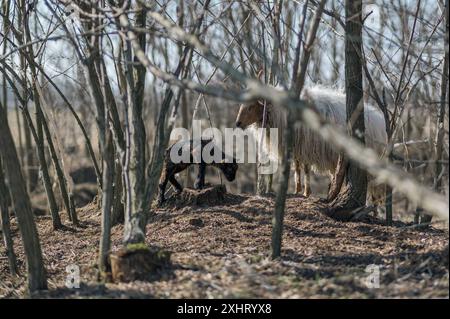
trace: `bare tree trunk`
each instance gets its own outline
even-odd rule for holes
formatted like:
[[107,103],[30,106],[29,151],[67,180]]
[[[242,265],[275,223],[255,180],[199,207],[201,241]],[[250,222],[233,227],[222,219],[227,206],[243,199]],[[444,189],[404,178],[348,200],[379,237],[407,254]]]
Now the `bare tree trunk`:
[[[434,189],[439,192],[442,187],[442,182],[445,176],[444,172],[445,168],[441,161],[443,159],[443,155],[445,131],[445,121],[447,102],[447,95],[449,79],[449,4],[449,0],[445,0],[445,23],[444,58],[444,63],[442,71],[439,111],[437,125],[437,129],[434,146],[434,150],[435,154],[434,159],[436,162],[434,168]],[[432,222],[432,215],[426,215],[421,219],[421,223],[428,224]]]
[[39,178],[38,169],[37,170],[38,163],[35,162],[35,158],[34,154],[32,141],[30,129],[27,125],[24,125],[24,135],[25,145],[24,147],[25,159],[24,161],[26,169],[26,176],[27,188],[30,192],[34,190],[37,184]]
[[[145,241],[145,216],[141,210],[145,189],[145,140],[146,138],[142,115],[142,97],[137,97],[137,82],[140,81],[145,85],[145,67],[143,71],[144,80],[142,77],[142,66],[134,68],[132,65],[133,55],[131,42],[128,39],[123,42],[123,55],[126,62],[125,67],[126,94],[125,127],[126,140],[125,155],[123,166],[124,182],[126,195],[125,208],[125,225],[124,242],[128,244]],[[136,23],[140,23],[140,28],[145,20],[145,11],[138,5],[140,9]],[[145,35],[138,38],[139,45],[145,53]],[[118,21],[124,21],[123,24],[129,23],[127,16],[121,16]]]
[[22,125],[20,113],[20,110],[18,106],[18,102],[16,100],[15,105],[15,113],[16,117],[17,129],[18,148],[19,159],[22,167],[24,167],[25,152],[24,147],[22,132]]
[[[123,223],[124,221],[124,197],[123,199],[124,193],[123,180],[122,167],[120,162],[114,164],[114,174],[113,197],[113,204],[111,214],[111,226]],[[112,155],[114,156],[115,151]]]
[[[330,79],[331,85],[336,85],[339,78],[339,65],[337,60],[338,58],[338,50],[337,48],[338,38],[335,32],[332,33],[331,56],[331,60],[333,69],[331,73],[331,77]],[[335,17],[331,21],[331,28],[334,30],[338,29],[337,28],[337,22]],[[332,9],[331,9],[334,13],[336,10],[336,0],[332,0]]]
[[[364,106],[363,95],[362,60],[362,1],[358,0],[352,1],[346,0],[345,7],[346,18],[345,59],[346,98],[347,112],[347,122],[350,130],[349,134],[357,139],[364,144],[365,140]],[[367,191],[367,176],[365,171],[361,169],[353,162],[349,162],[346,171],[345,185],[336,199],[331,204],[330,215],[337,219],[344,220],[348,220],[353,217],[357,210],[365,206]]]
[[[269,76],[267,77],[268,70],[267,63],[268,58],[264,57],[264,78],[268,83],[275,86],[277,78],[276,74],[282,69],[281,63],[281,49],[280,18],[282,10],[282,0],[274,1],[273,7],[272,24],[273,37],[274,45],[271,53],[272,57],[272,62],[270,68]],[[272,190],[273,174],[257,174],[257,194],[261,195],[269,193]],[[264,126],[266,126],[265,120],[267,115],[264,113],[263,120],[263,125],[264,125],[262,133],[265,139],[270,140],[270,130]],[[264,24],[261,24],[262,28],[262,35],[264,55],[265,55],[265,40],[266,34]],[[258,142],[264,143],[262,138]],[[262,165],[258,160],[258,166]],[[263,146],[259,145],[257,146],[260,148]]]
[[[393,188],[386,184],[385,195],[385,203],[386,225],[390,227],[393,223]],[[390,127],[390,115],[388,111],[387,112],[387,107],[385,103],[383,108],[386,126],[386,131],[388,138],[388,143],[386,151],[387,156],[390,161],[394,160],[393,159],[393,143],[391,142],[393,137],[393,133]]]
[[[390,227],[393,223],[393,188],[388,185],[386,185],[385,198],[385,203],[386,225]],[[389,157],[390,160],[392,160],[392,152]]]
[[[187,96],[188,98],[187,92],[182,92],[180,107],[181,109],[181,119],[183,128],[188,129],[189,127],[188,101]],[[184,30],[185,18],[185,0],[180,0],[177,9],[178,26]],[[190,171],[188,167],[185,172],[186,172],[185,185],[191,185]],[[178,46],[178,53],[181,57],[183,53],[183,46],[181,41]]]
[[28,288],[30,292],[47,288],[46,278],[39,239],[31,208],[30,200],[26,188],[13,139],[6,118],[6,113],[0,104],[0,153],[6,173],[9,184],[13,205],[22,237],[28,270]]
[[283,138],[285,142],[285,151],[283,155],[282,166],[282,175],[280,183],[280,187],[277,194],[275,205],[275,210],[273,219],[272,242],[272,258],[274,259],[281,256],[282,236],[286,197],[289,184],[289,178],[291,169],[291,165],[293,145],[293,130],[294,124],[292,112],[289,110],[287,116],[288,121],[285,129]]
[[[181,113],[182,127],[188,129],[189,129],[189,124],[190,122],[188,110],[188,98],[187,100],[188,95],[187,92],[182,92],[181,101]],[[185,185],[191,185],[192,181],[191,180],[189,166],[186,170]],[[181,57],[182,52],[181,50],[180,55]]]
[[[169,133],[175,122],[171,122],[168,126],[169,111],[174,95],[172,88],[167,87],[160,111],[155,135],[151,160],[146,170],[146,176],[144,192],[139,200],[135,212],[127,208],[125,214],[124,244],[141,243],[145,241],[145,230],[147,214],[150,210],[151,202],[154,196],[156,188],[161,172],[163,161],[163,157],[169,141]],[[181,57],[176,70],[173,74],[175,77],[186,78],[192,57],[192,48],[186,47]],[[132,46],[135,52],[135,56],[146,68],[149,62],[142,58],[144,56],[139,40],[132,32],[128,32],[128,40]],[[211,2],[208,0],[203,5],[204,9],[202,13],[198,18],[193,28],[192,34],[197,35],[201,27],[206,10]],[[123,169],[126,182],[127,194],[129,200],[133,195],[130,175],[127,171],[127,167]],[[177,112],[181,97],[181,91],[178,91],[175,97],[172,116],[178,113]],[[124,13],[119,18],[121,27],[125,29],[129,29],[129,23],[128,18]],[[140,111],[131,107],[130,113]],[[132,165],[134,164],[130,157],[127,157]],[[139,141],[139,136],[138,139],[132,143],[134,144]],[[140,147],[137,145],[131,145],[131,147]],[[133,83],[129,79],[129,84]],[[127,60],[130,58],[128,54]],[[128,122],[126,125],[132,124]],[[130,118],[133,119],[133,114]]]
[[113,142],[111,133],[108,129],[106,136],[106,140],[101,143],[106,148],[102,151],[103,155],[103,179],[102,183],[103,187],[102,192],[102,210],[101,229],[101,233],[98,265],[99,263],[99,269],[101,273],[105,273],[107,270],[107,260],[111,244],[110,235],[111,237],[111,224],[112,220],[111,211],[113,205],[114,195],[113,183],[114,179],[114,157]]
[[449,0],[446,0],[445,5],[445,15],[446,19],[445,24],[446,25],[444,47],[445,54],[444,55],[444,63],[442,71],[440,101],[438,121],[437,126],[437,130],[435,142],[435,158],[436,162],[435,173],[435,188],[438,192],[441,188],[443,179],[442,169],[443,171],[444,167],[441,161],[444,147],[445,127],[446,108],[448,104],[448,96],[449,74]]
[[[146,69],[141,63],[133,67],[130,61],[138,62],[137,58],[133,57],[131,41],[125,41],[124,58],[128,62],[125,67],[125,71],[127,87],[127,101],[128,115],[127,124],[130,146],[127,150],[129,150],[129,178],[130,188],[126,191],[131,192],[129,199],[126,203],[127,206],[125,218],[134,225],[133,218],[135,212],[137,217],[142,213],[141,210],[145,195],[145,169],[146,165],[145,158],[145,150],[146,138],[145,127],[143,121],[143,92],[145,84],[145,79]],[[146,10],[138,3],[135,8],[138,12],[136,20],[136,27],[141,27],[145,26],[146,14]],[[146,45],[144,32],[138,36],[137,40],[144,53]],[[133,242],[138,239],[131,239],[133,236],[129,233],[125,235],[125,242]],[[144,222],[142,221],[136,221],[141,226]],[[142,238],[138,241],[144,241],[146,238]]]
[[[101,206],[102,210],[101,229],[101,234],[99,252],[99,258],[98,262],[101,276],[110,269],[107,269],[108,259],[111,243],[111,230],[113,214],[118,213],[113,209],[120,209],[115,205],[120,204],[113,199],[118,190],[121,191],[120,185],[113,186],[115,178],[114,148],[113,137],[113,132],[109,127],[108,98],[108,94],[104,94],[103,96],[104,102],[103,106],[104,110],[100,113],[105,117],[102,119],[98,118],[97,120],[99,121],[103,120],[102,124],[104,131],[99,141],[103,160],[102,193],[102,202]],[[102,64],[100,76],[101,83],[105,93],[106,87],[110,85],[107,79],[106,70]],[[118,140],[120,137],[116,136]]]
[[[7,101],[8,95],[6,83],[6,77],[7,76],[3,75],[2,80],[2,94],[3,104],[6,109],[8,108],[8,99]],[[10,8],[10,1],[5,1],[3,2],[2,3],[2,10],[3,14],[8,15]],[[4,21],[3,26],[3,33],[5,37],[7,37],[9,32],[9,23]],[[6,54],[8,47],[8,42],[6,41],[1,41],[3,42],[2,51],[3,55]]]
[[[25,173],[25,179],[27,184],[27,188],[29,192],[33,191],[37,185],[38,179],[38,170],[36,169],[37,163],[35,163],[35,159],[32,145],[30,128],[24,125],[25,149],[26,156],[25,161],[26,168]],[[27,79],[27,71],[28,67],[26,63],[25,55],[21,54],[19,58],[21,72],[20,75],[23,84],[22,87],[22,96],[26,96],[28,94]],[[19,3],[19,8],[17,11],[18,19],[18,24],[21,29],[24,29],[25,19],[23,15],[23,10],[20,9],[24,4],[21,0]],[[23,33],[16,37],[19,44],[23,44],[24,40],[24,36]],[[7,24],[10,24],[9,20],[6,18]],[[26,122],[24,118],[24,123]]]
[[11,275],[15,276],[17,273],[17,267],[16,256],[14,251],[13,242],[11,234],[10,223],[9,208],[10,204],[9,201],[10,197],[8,189],[5,183],[3,172],[3,168],[0,157],[0,213],[1,231],[3,236],[3,240],[5,245],[6,254],[8,258],[9,267]]
[[42,126],[40,116],[36,116],[36,122],[37,128],[34,127],[31,117],[29,113],[28,109],[24,108],[23,112],[26,119],[28,123],[28,127],[33,134],[36,146],[37,155],[38,157],[42,180],[46,194],[49,207],[50,213],[52,217],[53,229],[60,229],[62,226],[61,220],[59,215],[59,211],[52,185],[47,165],[45,153],[44,139]]

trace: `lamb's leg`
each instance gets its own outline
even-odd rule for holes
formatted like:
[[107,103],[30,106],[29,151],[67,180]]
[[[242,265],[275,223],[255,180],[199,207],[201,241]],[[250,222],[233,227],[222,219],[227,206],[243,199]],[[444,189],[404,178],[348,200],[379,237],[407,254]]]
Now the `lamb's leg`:
[[205,183],[205,176],[206,164],[204,163],[200,163],[199,165],[199,169],[197,178],[195,182],[194,187],[196,189],[201,189],[204,187]]
[[166,171],[164,171],[163,174],[160,179],[159,188],[158,201],[157,201],[159,206],[161,206],[165,200],[165,192],[167,184],[169,180],[169,173]]
[[171,176],[169,179],[170,183],[174,186],[177,192],[180,193],[182,192],[183,188],[180,184],[176,179],[175,176]]
[[304,182],[305,186],[304,195],[305,197],[309,197],[311,193],[310,178],[310,166],[305,164],[304,167]]
[[301,166],[299,161],[298,160],[294,160],[295,179],[295,194],[299,194],[302,192],[301,177]]

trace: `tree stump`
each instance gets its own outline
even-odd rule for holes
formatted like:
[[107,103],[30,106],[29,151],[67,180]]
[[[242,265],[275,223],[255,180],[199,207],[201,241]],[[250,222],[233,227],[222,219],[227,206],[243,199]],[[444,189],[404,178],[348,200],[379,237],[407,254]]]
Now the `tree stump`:
[[158,279],[165,273],[167,273],[171,266],[170,257],[171,253],[155,247],[149,247],[144,244],[132,244],[110,255],[111,269],[111,274],[113,282],[129,282],[137,280],[146,281],[150,281]]

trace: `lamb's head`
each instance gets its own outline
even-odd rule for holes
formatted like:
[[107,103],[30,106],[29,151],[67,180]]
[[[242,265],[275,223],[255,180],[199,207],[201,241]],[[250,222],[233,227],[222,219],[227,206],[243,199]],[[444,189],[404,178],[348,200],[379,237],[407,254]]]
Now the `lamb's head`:
[[264,103],[261,101],[255,101],[248,103],[241,105],[235,123],[238,128],[244,129],[253,124],[257,122],[262,122],[263,118],[264,108]]
[[236,173],[238,169],[238,165],[235,158],[232,158],[232,161],[221,160],[223,161],[218,165],[220,169],[223,173],[228,181],[230,182],[234,181],[236,177]]

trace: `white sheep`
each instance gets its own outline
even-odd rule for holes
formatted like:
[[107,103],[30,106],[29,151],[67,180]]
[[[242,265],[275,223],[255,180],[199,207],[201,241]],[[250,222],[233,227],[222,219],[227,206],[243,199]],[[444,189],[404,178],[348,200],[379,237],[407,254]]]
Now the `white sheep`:
[[[333,146],[326,142],[310,129],[303,125],[298,125],[295,129],[294,149],[293,154],[295,173],[295,193],[300,193],[302,188],[300,175],[302,166],[305,172],[305,186],[304,195],[309,197],[310,193],[309,166],[314,172],[334,174],[337,164],[339,154]],[[346,101],[345,94],[339,91],[317,86],[303,89],[302,98],[320,114],[324,120],[342,127],[346,127]],[[370,105],[365,104],[365,111],[366,145],[374,149],[380,154],[384,151],[387,140],[384,117],[380,112]],[[266,127],[273,128],[278,128],[278,148],[270,145],[263,145],[270,154],[279,159],[281,158],[283,142],[283,131],[286,124],[286,118],[284,110],[267,103],[266,108]],[[236,126],[243,129],[249,127],[262,128],[264,104],[261,100],[255,102],[241,105],[236,120]],[[384,189],[381,185],[376,185],[374,180],[370,178],[368,191],[369,199],[377,203],[383,197]],[[270,144],[269,139],[264,139]],[[253,130],[256,135],[257,130]],[[256,140],[260,138],[255,136]]]

